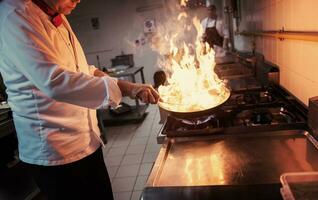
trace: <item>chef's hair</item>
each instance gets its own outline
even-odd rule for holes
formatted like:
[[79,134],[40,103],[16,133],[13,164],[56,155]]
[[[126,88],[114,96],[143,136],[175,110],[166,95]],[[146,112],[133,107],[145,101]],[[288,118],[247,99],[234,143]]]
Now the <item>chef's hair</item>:
[[211,9],[216,10],[217,10],[216,6],[213,4],[210,5],[206,7],[210,10],[210,9],[213,10]]

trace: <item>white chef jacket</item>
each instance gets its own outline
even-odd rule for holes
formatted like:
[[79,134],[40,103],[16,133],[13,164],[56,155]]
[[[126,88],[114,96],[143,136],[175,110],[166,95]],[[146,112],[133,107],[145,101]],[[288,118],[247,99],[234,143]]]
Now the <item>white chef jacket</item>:
[[[121,92],[117,85],[117,80],[109,77],[98,78],[93,76],[95,67],[88,65],[82,48],[64,16],[64,24],[57,28],[52,24],[48,16],[30,0],[5,0],[0,3],[0,71],[7,87],[8,103],[12,109],[19,145],[19,156],[21,160],[27,163],[47,166],[67,164],[81,159],[94,152],[100,145],[100,133],[98,128],[95,109],[108,105],[117,106],[121,99]],[[74,51],[69,35],[69,31],[74,41]],[[77,53],[77,62],[73,54]]]
[[[223,38],[228,39],[229,37],[229,31],[225,25],[222,19],[217,19],[215,23],[215,19],[212,19],[208,17],[201,21],[201,24],[203,28],[203,29],[205,33],[206,28],[208,28],[216,26],[216,28],[218,32]],[[215,57],[223,57],[226,55],[226,51],[221,47],[216,45],[214,45]]]

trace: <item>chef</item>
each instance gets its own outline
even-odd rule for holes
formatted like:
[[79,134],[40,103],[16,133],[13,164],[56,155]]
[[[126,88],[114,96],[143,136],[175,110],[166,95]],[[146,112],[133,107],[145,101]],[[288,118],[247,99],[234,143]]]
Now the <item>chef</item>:
[[203,37],[202,35],[203,42],[206,42],[214,49],[215,53],[215,57],[220,58],[225,56],[228,49],[229,33],[229,32],[224,23],[222,19],[218,18],[217,13],[216,6],[214,5],[208,5],[207,9],[208,17],[207,17],[201,21],[201,24],[203,28],[204,32]]
[[123,95],[133,98],[138,98],[147,103],[157,103],[159,96],[150,85],[136,84],[112,78],[92,65],[88,65],[82,48],[65,16],[71,13],[80,0],[0,0],[0,70],[7,88],[8,102],[12,110],[19,144],[19,157],[33,177],[41,190],[50,199],[93,199],[97,197],[105,199],[113,199],[110,182],[103,158],[101,145],[103,145],[97,123],[95,110],[109,106],[117,107]]

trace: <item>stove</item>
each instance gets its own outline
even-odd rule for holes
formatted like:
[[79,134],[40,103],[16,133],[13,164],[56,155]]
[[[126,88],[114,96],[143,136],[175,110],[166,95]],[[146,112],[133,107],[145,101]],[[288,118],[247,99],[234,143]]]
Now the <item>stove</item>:
[[[265,66],[261,58],[259,61],[252,59],[252,65],[248,69],[240,70],[231,65],[223,65],[215,68],[221,80],[226,78],[227,84],[231,89],[231,96],[228,101],[206,116],[198,118],[187,118],[183,119],[170,116],[165,118],[164,112],[161,118],[164,122],[156,141],[162,145],[142,195],[144,200],[179,199],[187,200],[232,199],[249,199],[272,200],[282,199],[280,192],[281,187],[280,177],[283,173],[292,172],[306,172],[318,170],[318,128],[317,124],[318,114],[318,97],[310,101],[309,110],[293,96],[269,78],[267,73],[272,66]],[[279,73],[275,73],[275,77],[279,77]]]
[[[282,199],[280,192],[280,175],[289,172],[306,172],[318,170],[318,141],[312,135],[307,124],[307,108],[293,96],[277,85],[271,85],[267,87],[233,91],[229,100],[215,111],[203,117],[182,119],[168,116],[158,136],[158,143],[163,143],[149,177],[143,193],[143,199],[147,200],[174,199],[192,200],[197,199],[203,200],[216,199],[250,199],[273,200]],[[317,101],[311,106],[316,108]],[[316,116],[317,112],[313,113],[309,116]]]
[[247,132],[259,132],[275,130],[283,130],[298,129],[307,130],[307,108],[297,101],[296,98],[277,85],[270,85],[269,87],[256,89],[240,91],[234,91],[228,101],[217,110],[209,115],[199,118],[192,118],[182,119],[168,116],[159,134],[158,141],[160,141],[160,136],[165,137],[179,137],[200,135],[221,134],[235,134]]

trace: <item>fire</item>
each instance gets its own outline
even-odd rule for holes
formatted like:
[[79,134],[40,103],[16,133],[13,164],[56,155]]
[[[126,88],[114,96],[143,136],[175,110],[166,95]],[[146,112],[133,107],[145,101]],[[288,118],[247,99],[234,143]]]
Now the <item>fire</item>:
[[186,6],[188,1],[189,0],[181,0],[180,5],[182,6]]
[[[195,45],[186,44],[185,41],[180,49],[175,43],[178,33],[170,37],[170,52],[167,61],[163,66],[168,75],[167,84],[164,86],[160,86],[158,90],[161,98],[161,106],[171,111],[182,112],[188,112],[199,111],[215,107],[226,101],[229,97],[230,93],[225,84],[217,75],[214,71],[215,63],[215,54],[213,49],[206,43],[201,43],[201,37],[203,34],[203,29],[198,18],[194,16],[192,22],[197,32],[196,40],[195,41]],[[178,20],[187,17],[186,13],[182,13],[178,16]]]

